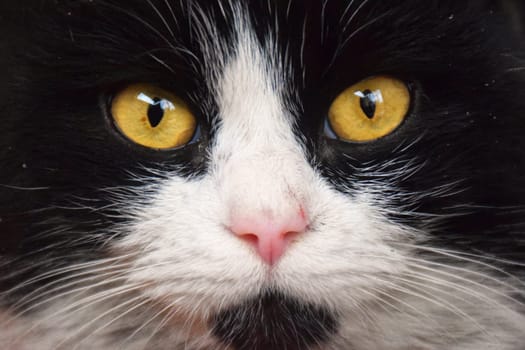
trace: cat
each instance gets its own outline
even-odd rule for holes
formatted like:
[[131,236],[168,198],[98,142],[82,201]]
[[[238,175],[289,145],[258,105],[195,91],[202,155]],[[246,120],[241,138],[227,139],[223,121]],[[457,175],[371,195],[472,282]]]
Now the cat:
[[39,1],[4,1],[0,9],[1,123],[0,134],[0,348],[11,350],[85,349],[226,350],[422,350],[525,349],[525,79],[520,2],[505,1],[253,0],[43,0]]

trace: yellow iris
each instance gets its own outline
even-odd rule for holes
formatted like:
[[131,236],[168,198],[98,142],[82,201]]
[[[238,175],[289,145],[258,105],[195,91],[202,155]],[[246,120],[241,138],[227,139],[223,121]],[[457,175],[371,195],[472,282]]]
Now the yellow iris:
[[155,149],[164,150],[180,147],[190,142],[195,132],[197,125],[196,119],[184,101],[177,96],[155,86],[144,84],[135,84],[125,88],[113,99],[111,110],[116,126],[130,140],[142,146]]
[[389,134],[399,127],[406,117],[410,106],[410,93],[405,83],[399,80],[385,76],[378,76],[366,79],[344,90],[334,101],[329,110],[328,117],[331,126],[336,135],[341,139],[352,142],[366,142],[376,140]]

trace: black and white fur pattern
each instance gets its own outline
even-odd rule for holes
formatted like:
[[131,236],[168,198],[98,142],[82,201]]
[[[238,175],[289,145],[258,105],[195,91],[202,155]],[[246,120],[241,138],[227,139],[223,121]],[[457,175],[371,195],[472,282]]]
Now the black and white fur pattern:
[[[4,91],[1,107],[0,152],[0,291],[0,348],[5,349],[180,349],[423,350],[525,349],[525,147],[525,65],[521,57],[519,3],[490,1],[427,1],[331,0],[317,1],[279,0],[221,1],[128,0],[50,1],[2,5]],[[112,96],[128,83],[151,82],[184,97],[199,117],[199,132],[187,147],[166,153],[147,150],[125,140],[110,123],[109,106]],[[403,125],[389,136],[365,145],[338,141],[326,126],[326,112],[332,100],[345,88],[371,75],[389,74],[408,82],[412,95],[411,113]],[[309,225],[274,268],[267,267],[247,244],[228,231],[229,223],[236,215],[276,218],[292,215],[300,206],[308,213]]]

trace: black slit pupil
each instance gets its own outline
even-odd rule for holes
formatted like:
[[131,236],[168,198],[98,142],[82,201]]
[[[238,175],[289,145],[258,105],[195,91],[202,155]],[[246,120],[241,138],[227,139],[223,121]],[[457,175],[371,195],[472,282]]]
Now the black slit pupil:
[[161,122],[164,116],[164,110],[162,106],[161,99],[160,99],[156,97],[152,100],[156,103],[150,105],[147,113],[150,125],[154,128],[158,126]]
[[370,119],[372,119],[375,115],[376,109],[376,105],[375,96],[373,92],[369,90],[366,90],[362,92],[364,96],[360,98],[360,104],[361,108],[366,116]]

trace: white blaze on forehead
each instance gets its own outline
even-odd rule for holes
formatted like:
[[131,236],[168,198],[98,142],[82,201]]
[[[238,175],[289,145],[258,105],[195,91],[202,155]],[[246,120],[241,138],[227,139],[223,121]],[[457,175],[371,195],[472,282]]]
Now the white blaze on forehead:
[[295,144],[291,126],[293,118],[286,109],[282,96],[282,89],[286,88],[287,73],[283,71],[276,52],[270,43],[266,49],[262,48],[254,34],[247,24],[238,25],[237,41],[234,51],[224,68],[218,84],[218,103],[224,136],[245,136],[236,138],[242,141],[247,137],[256,139],[260,142],[271,143],[271,141],[285,141],[287,146],[290,142]]
[[283,100],[282,90],[286,85],[287,73],[282,71],[274,54],[263,49],[252,32],[242,24],[239,28],[238,37],[234,52],[226,63],[218,82],[218,101],[220,124],[213,152],[213,163],[219,190],[231,212],[226,215],[239,215],[251,217],[263,214],[269,218],[279,216],[296,215],[299,208],[306,204],[309,189],[304,185],[312,183],[313,171],[305,158],[304,152],[293,132],[293,115],[287,107],[290,103]]

